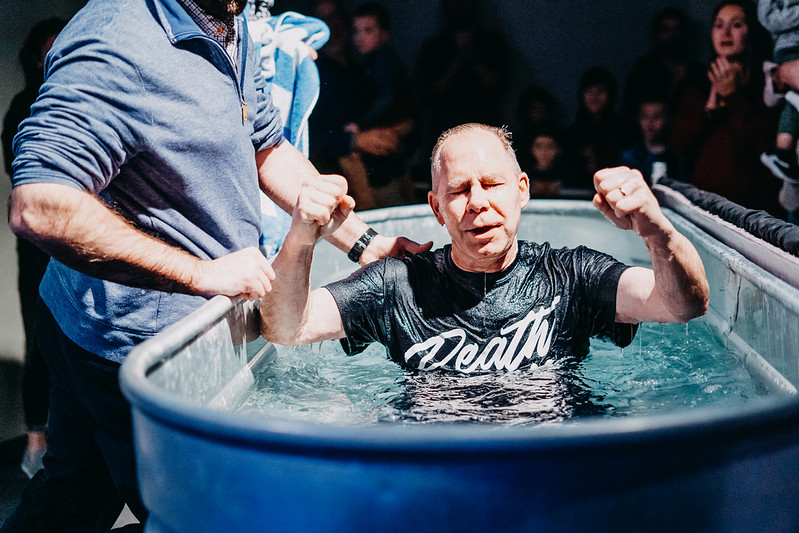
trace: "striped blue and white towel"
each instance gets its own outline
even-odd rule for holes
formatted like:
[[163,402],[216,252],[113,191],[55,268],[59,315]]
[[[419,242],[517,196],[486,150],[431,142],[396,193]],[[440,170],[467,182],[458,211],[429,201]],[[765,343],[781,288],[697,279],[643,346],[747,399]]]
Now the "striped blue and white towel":
[[[273,100],[280,111],[284,127],[284,137],[302,153],[308,156],[308,119],[319,96],[319,77],[317,68],[311,56],[309,47],[318,51],[329,39],[329,29],[321,20],[293,12],[288,12],[271,17],[263,2],[251,1],[247,13],[248,29],[260,56],[260,66]],[[272,257],[279,249],[289,229],[291,218],[263,193],[261,194],[262,228],[260,247],[267,257]]]

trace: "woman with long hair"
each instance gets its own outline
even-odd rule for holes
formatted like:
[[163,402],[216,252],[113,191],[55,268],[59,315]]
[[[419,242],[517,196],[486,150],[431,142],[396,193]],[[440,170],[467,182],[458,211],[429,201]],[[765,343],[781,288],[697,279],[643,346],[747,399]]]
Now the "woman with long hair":
[[670,142],[673,152],[685,158],[690,179],[698,188],[718,194],[747,208],[766,210],[778,217],[784,214],[776,201],[779,183],[760,162],[760,154],[768,148],[776,130],[777,114],[765,107],[762,98],[764,79],[761,63],[771,55],[771,40],[768,34],[758,21],[755,4],[747,0],[726,0],[717,5],[713,12],[711,32],[712,57],[706,73],[706,79],[694,80],[684,89],[673,121]]
[[578,174],[578,187],[589,189],[593,187],[593,176],[596,171],[616,165],[623,146],[627,143],[628,137],[623,119],[615,110],[618,89],[616,81],[612,73],[603,67],[591,67],[584,72],[580,78],[578,90],[578,107],[574,120],[567,130],[567,144],[571,159],[575,162]]

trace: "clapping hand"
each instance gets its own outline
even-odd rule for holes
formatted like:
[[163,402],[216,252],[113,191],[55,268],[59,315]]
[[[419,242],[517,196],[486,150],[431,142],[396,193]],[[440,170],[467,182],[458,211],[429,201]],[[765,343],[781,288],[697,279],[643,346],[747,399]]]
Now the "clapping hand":
[[711,63],[710,68],[707,73],[711,86],[709,97],[705,107],[705,111],[712,111],[716,109],[724,107],[726,104],[725,100],[736,92],[742,84],[743,72],[741,64],[736,62],[730,62],[726,57],[719,57]]

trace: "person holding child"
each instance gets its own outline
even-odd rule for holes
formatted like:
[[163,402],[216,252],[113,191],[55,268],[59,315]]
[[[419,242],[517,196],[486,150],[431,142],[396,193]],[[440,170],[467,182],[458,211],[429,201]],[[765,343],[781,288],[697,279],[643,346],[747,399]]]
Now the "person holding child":
[[[791,76],[790,69],[778,69],[774,67],[788,63],[799,64],[799,2],[776,0],[758,0],[758,19],[771,34],[775,43],[773,58],[777,65],[764,62],[764,68],[774,92],[784,93],[784,103],[780,116],[774,151],[770,153],[764,152],[761,156],[762,162],[771,170],[773,174],[784,182],[780,191],[779,198],[780,204],[789,212],[789,220],[796,221],[799,216],[799,165],[797,165],[797,132],[799,132],[799,92],[799,76]],[[767,104],[778,103],[781,98],[774,98],[769,102],[766,93]]]

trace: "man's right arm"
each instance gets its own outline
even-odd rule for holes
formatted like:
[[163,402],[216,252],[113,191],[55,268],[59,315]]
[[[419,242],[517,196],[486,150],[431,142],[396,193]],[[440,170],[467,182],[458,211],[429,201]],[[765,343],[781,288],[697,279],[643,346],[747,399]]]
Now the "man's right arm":
[[594,204],[607,219],[619,228],[635,231],[645,242],[652,264],[652,269],[633,267],[625,270],[619,280],[616,304],[616,321],[621,323],[656,322],[685,322],[703,315],[708,310],[709,288],[702,261],[697,251],[687,238],[680,234],[661,210],[657,200],[639,171],[623,167],[599,170],[594,176],[594,184],[597,192],[593,200]]
[[334,232],[347,217],[354,207],[354,201],[346,194],[347,184],[343,176],[323,175],[316,179],[303,184],[293,211],[291,228],[273,264],[276,275],[275,287],[260,302],[261,333],[265,339],[283,345],[297,345],[344,337],[345,333],[340,311],[330,292],[324,288],[310,292],[310,273],[313,251],[317,240]]
[[247,248],[213,260],[203,260],[152,237],[135,228],[125,219],[114,212],[93,195],[65,185],[50,183],[27,183],[14,188],[11,195],[9,210],[9,224],[15,234],[32,242],[62,263],[85,274],[134,287],[208,296],[218,294],[256,299],[262,297],[270,288],[274,275],[268,262],[257,248]]

